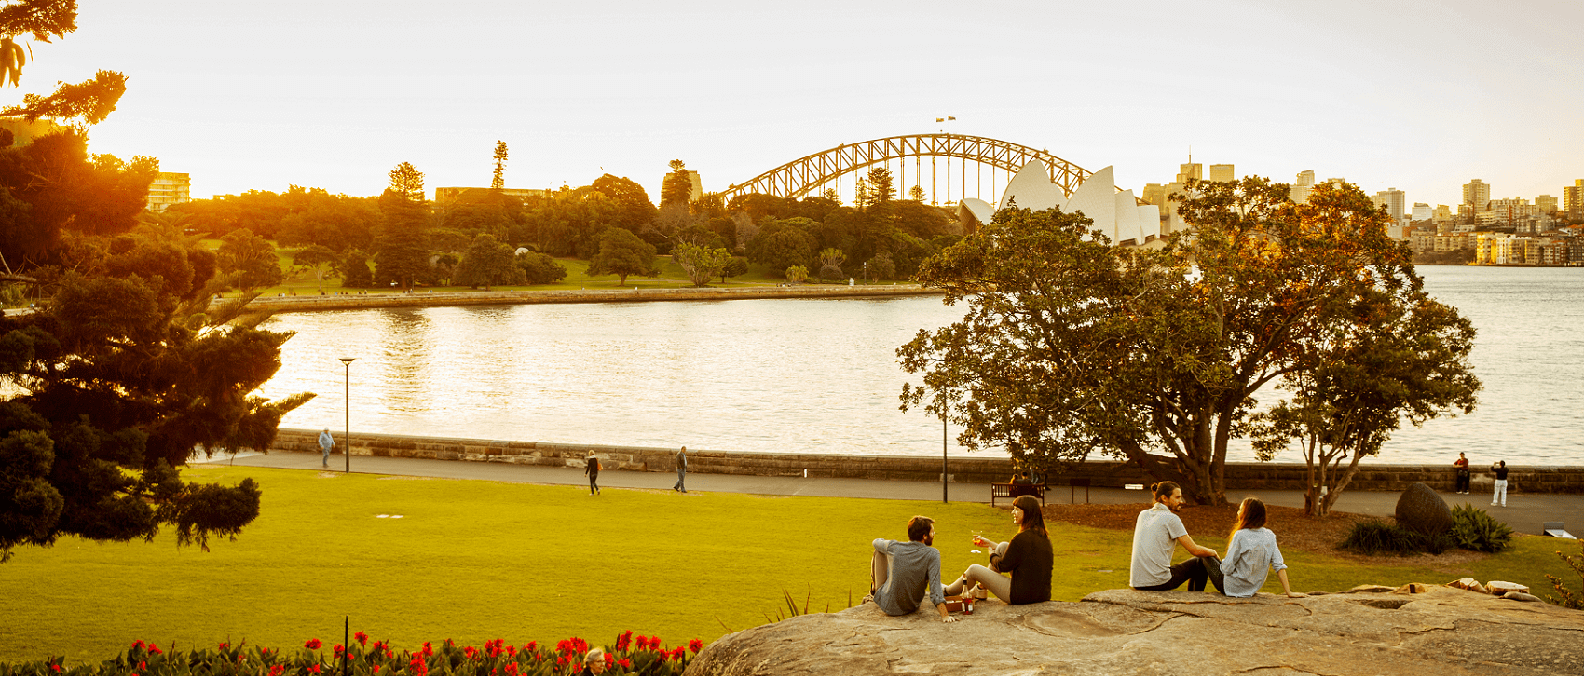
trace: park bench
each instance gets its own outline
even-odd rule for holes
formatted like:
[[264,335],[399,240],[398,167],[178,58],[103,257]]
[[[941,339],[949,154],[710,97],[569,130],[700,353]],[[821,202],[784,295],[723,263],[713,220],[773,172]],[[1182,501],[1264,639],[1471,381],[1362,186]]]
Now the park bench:
[[1012,499],[1024,495],[1034,496],[1039,498],[1043,507],[1045,501],[1046,483],[1029,483],[1023,484],[1007,482],[1008,483],[991,483],[991,506],[995,506],[997,498],[1005,498]]

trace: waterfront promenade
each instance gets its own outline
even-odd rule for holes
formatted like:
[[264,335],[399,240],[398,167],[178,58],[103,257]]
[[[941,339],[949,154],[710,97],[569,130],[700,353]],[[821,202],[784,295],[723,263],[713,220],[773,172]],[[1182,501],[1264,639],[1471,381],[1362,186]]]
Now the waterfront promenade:
[[[941,291],[925,289],[914,282],[854,285],[828,284],[810,284],[775,286],[644,288],[486,291],[440,291],[308,294],[294,295],[261,295],[250,302],[249,308],[273,313],[382,308],[533,304],[619,303],[642,302],[709,301],[760,299],[868,298],[925,295],[939,295]],[[235,297],[212,300],[211,308],[237,303]]]
[[[690,473],[687,477],[688,490],[695,492],[724,492],[777,496],[811,496],[869,498],[939,502],[943,496],[940,482]],[[579,468],[491,462],[478,462],[353,454],[351,471],[371,474],[469,480],[587,486],[587,481]],[[1485,510],[1520,533],[1539,536],[1543,522],[1562,521],[1573,535],[1584,534],[1584,495],[1550,494],[1510,494],[1507,508],[1489,506],[1489,493],[1465,496],[1441,493],[1450,506],[1468,503]],[[277,451],[268,454],[246,453],[219,456],[193,463],[320,471],[320,454]],[[607,469],[599,474],[601,488],[669,491],[676,480],[675,472]],[[1394,491],[1349,491],[1340,496],[1333,509],[1387,518],[1393,513],[1399,493]],[[1303,506],[1303,493],[1293,490],[1231,490],[1226,495],[1233,502],[1255,495],[1270,504],[1298,508]],[[1097,487],[1088,489],[1089,502],[1103,504],[1148,503],[1145,491]],[[989,483],[955,482],[949,485],[950,501],[988,503],[990,491]],[[1074,496],[1079,504],[1085,500],[1085,489],[1054,486],[1047,493],[1047,502],[1065,504]],[[342,471],[348,460],[340,454],[331,456],[331,471]],[[918,508],[927,512],[927,504]]]

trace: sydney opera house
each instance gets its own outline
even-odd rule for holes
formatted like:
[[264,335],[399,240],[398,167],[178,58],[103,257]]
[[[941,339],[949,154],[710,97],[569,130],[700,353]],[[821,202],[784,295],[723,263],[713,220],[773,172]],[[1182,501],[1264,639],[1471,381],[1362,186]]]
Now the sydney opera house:
[[1034,160],[1022,167],[1006,187],[999,205],[995,206],[976,198],[964,198],[961,204],[981,222],[989,222],[994,212],[1015,202],[1017,207],[1035,210],[1059,208],[1064,212],[1081,212],[1093,221],[1092,229],[1104,235],[1115,243],[1140,245],[1159,239],[1161,235],[1160,209],[1157,205],[1141,204],[1132,190],[1118,191],[1114,183],[1112,167],[1107,167],[1091,175],[1068,196],[1049,179],[1049,170],[1040,160]]

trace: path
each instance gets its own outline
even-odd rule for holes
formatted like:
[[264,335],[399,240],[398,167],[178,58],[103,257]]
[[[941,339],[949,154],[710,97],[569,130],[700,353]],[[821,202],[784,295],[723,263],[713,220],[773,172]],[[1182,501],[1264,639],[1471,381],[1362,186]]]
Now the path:
[[[686,478],[690,491],[792,496],[849,497],[931,501],[943,499],[940,483],[824,478],[778,477],[691,473]],[[362,473],[540,484],[587,485],[580,468],[574,468],[359,455],[351,459],[352,471]],[[1510,494],[1507,508],[1489,506],[1489,494],[1464,496],[1442,493],[1449,505],[1474,504],[1521,533],[1540,535],[1543,522],[1563,522],[1572,535],[1584,534],[1584,496]],[[243,453],[236,456],[220,456],[193,463],[305,470],[319,470],[319,454],[277,452],[269,454]],[[1347,491],[1337,500],[1334,510],[1385,517],[1393,514],[1399,493],[1383,491]],[[670,490],[675,482],[675,473],[609,469],[600,473],[600,487]],[[1302,492],[1271,490],[1229,490],[1227,498],[1235,503],[1246,496],[1257,496],[1268,504],[1299,508],[1304,505]],[[1110,488],[1089,488],[1088,501],[1103,504],[1147,503],[1145,491]],[[953,483],[948,488],[951,501],[989,502],[989,484]],[[1049,503],[1084,502],[1086,489],[1055,486],[1046,493]],[[338,454],[331,457],[331,470],[341,471],[346,465],[346,457]]]

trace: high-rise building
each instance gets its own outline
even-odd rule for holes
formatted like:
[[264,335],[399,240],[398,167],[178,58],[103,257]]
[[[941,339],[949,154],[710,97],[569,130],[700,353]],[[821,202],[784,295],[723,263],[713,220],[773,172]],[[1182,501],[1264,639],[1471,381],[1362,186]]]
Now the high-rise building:
[[1449,222],[1453,221],[1453,213],[1451,209],[1448,205],[1438,205],[1434,212],[1433,219],[1436,223]]
[[1570,218],[1576,221],[1584,217],[1584,179],[1578,179],[1573,186],[1563,186],[1563,210],[1567,211]]
[[1412,213],[1411,221],[1428,221],[1433,219],[1434,212],[1430,206],[1426,203],[1414,203]]
[[1540,195],[1535,200],[1534,205],[1538,211],[1545,214],[1549,214],[1558,210],[1558,198],[1548,195]]
[[1166,189],[1166,185],[1157,183],[1147,183],[1143,188],[1141,197],[1146,203],[1158,206],[1164,206],[1167,200],[1168,192]]
[[1315,172],[1312,170],[1305,170],[1297,174],[1295,183],[1290,187],[1290,197],[1292,201],[1301,203],[1307,200],[1310,193],[1312,192],[1315,181]]
[[1476,178],[1463,185],[1463,204],[1470,204],[1475,212],[1485,211],[1491,198],[1490,185],[1485,183],[1480,179]]
[[1234,165],[1230,164],[1215,164],[1210,166],[1209,171],[1209,181],[1228,183],[1236,181]]
[[162,211],[174,204],[190,202],[190,177],[188,173],[160,172],[149,186],[146,207],[147,211],[158,212]]
[[1397,225],[1402,223],[1405,210],[1405,192],[1390,187],[1388,190],[1378,192],[1373,201],[1378,206],[1384,206]]
[[1489,201],[1486,211],[1487,216],[1486,222],[1497,224],[1514,224],[1534,214],[1535,208],[1526,198],[1503,198]]
[[1175,182],[1178,183],[1186,184],[1189,179],[1199,180],[1203,180],[1203,165],[1200,163],[1185,163],[1180,166],[1180,172],[1177,176]]

